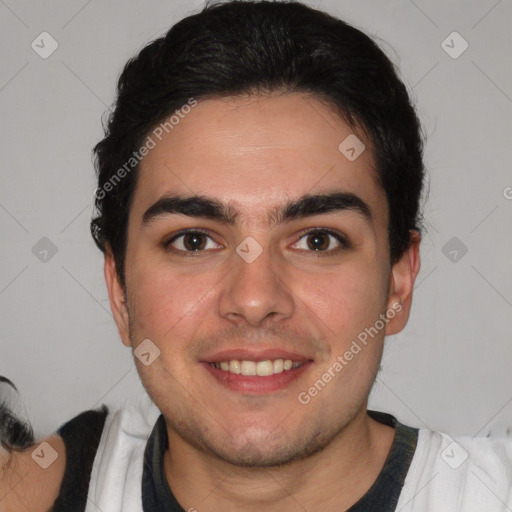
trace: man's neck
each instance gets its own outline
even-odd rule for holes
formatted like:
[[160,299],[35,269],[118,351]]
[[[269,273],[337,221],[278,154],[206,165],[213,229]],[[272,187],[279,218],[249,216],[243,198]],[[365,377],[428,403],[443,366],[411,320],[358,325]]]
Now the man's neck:
[[169,445],[173,449],[166,451],[164,458],[165,475],[175,497],[185,510],[199,510],[203,512],[222,510],[227,512],[243,510],[250,512],[259,510],[286,512],[299,509],[333,511],[345,510],[358,501],[374,483],[383,467],[394,439],[394,429],[370,418],[364,409],[321,451],[305,459],[275,468],[241,468],[204,454],[186,443],[168,428]]

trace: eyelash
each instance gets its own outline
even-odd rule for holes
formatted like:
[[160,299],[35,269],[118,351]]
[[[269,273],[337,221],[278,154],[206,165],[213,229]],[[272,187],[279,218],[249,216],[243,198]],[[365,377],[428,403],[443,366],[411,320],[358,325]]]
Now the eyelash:
[[[341,245],[334,249],[323,250],[318,251],[312,250],[300,250],[312,253],[312,256],[317,257],[326,257],[334,255],[343,250],[350,248],[350,245],[346,238],[337,232],[326,228],[310,228],[302,232],[301,231],[298,241],[308,235],[322,233],[330,235],[336,239]],[[177,233],[170,239],[162,243],[164,250],[180,256],[189,257],[196,257],[197,253],[205,252],[205,250],[193,251],[187,251],[173,248],[171,244],[181,237],[187,234],[199,234],[204,235],[211,239],[211,236],[206,232],[200,229],[192,228],[191,229],[183,230]]]

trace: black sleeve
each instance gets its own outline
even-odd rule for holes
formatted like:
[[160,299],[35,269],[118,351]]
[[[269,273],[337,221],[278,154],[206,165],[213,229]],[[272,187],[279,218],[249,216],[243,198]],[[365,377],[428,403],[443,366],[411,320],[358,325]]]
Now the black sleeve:
[[109,412],[107,406],[103,405],[97,410],[91,410],[85,411],[61,426],[57,431],[64,441],[66,450],[66,467],[59,494],[51,510],[53,512],[83,512],[86,506],[88,491],[92,468],[107,415]]

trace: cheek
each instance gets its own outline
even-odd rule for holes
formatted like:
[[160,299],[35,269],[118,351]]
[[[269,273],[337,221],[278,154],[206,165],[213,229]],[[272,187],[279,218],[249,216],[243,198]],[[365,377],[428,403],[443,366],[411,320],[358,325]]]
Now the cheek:
[[199,326],[204,305],[208,300],[208,291],[214,286],[214,280],[210,286],[205,275],[194,278],[189,273],[185,276],[175,272],[170,272],[157,266],[145,265],[134,274],[132,282],[133,322],[135,332],[138,337],[149,338],[160,346],[169,346],[169,338],[173,341],[172,346],[176,348],[181,339],[185,341],[192,335],[192,331]]
[[346,340],[351,339],[367,326],[373,324],[380,313],[385,302],[385,289],[383,288],[385,280],[376,267],[355,262],[339,267],[338,271],[320,275],[305,274],[296,276],[296,283],[303,283],[299,292],[310,316],[323,326],[324,335],[335,339]]
[[204,278],[179,275],[175,272],[166,271],[160,267],[147,265],[143,268],[139,268],[132,276],[132,342],[135,346],[144,339],[150,339],[160,350],[159,356],[147,367],[136,361],[139,374],[144,385],[151,395],[164,403],[167,399],[164,390],[170,390],[178,396],[181,388],[190,389],[194,386],[190,373],[190,365],[193,361],[187,349],[199,329],[203,328],[207,312],[212,309],[208,302],[207,290],[213,286],[208,286]]

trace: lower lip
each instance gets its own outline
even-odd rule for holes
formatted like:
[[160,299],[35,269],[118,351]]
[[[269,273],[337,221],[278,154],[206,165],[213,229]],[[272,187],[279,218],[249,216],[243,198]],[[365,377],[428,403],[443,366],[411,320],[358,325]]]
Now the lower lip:
[[300,377],[309,367],[312,361],[304,362],[300,367],[268,376],[247,376],[240,374],[236,374],[213,367],[210,363],[200,363],[208,372],[220,383],[231,390],[251,394],[262,394],[269,393],[281,390],[287,387],[294,381]]

